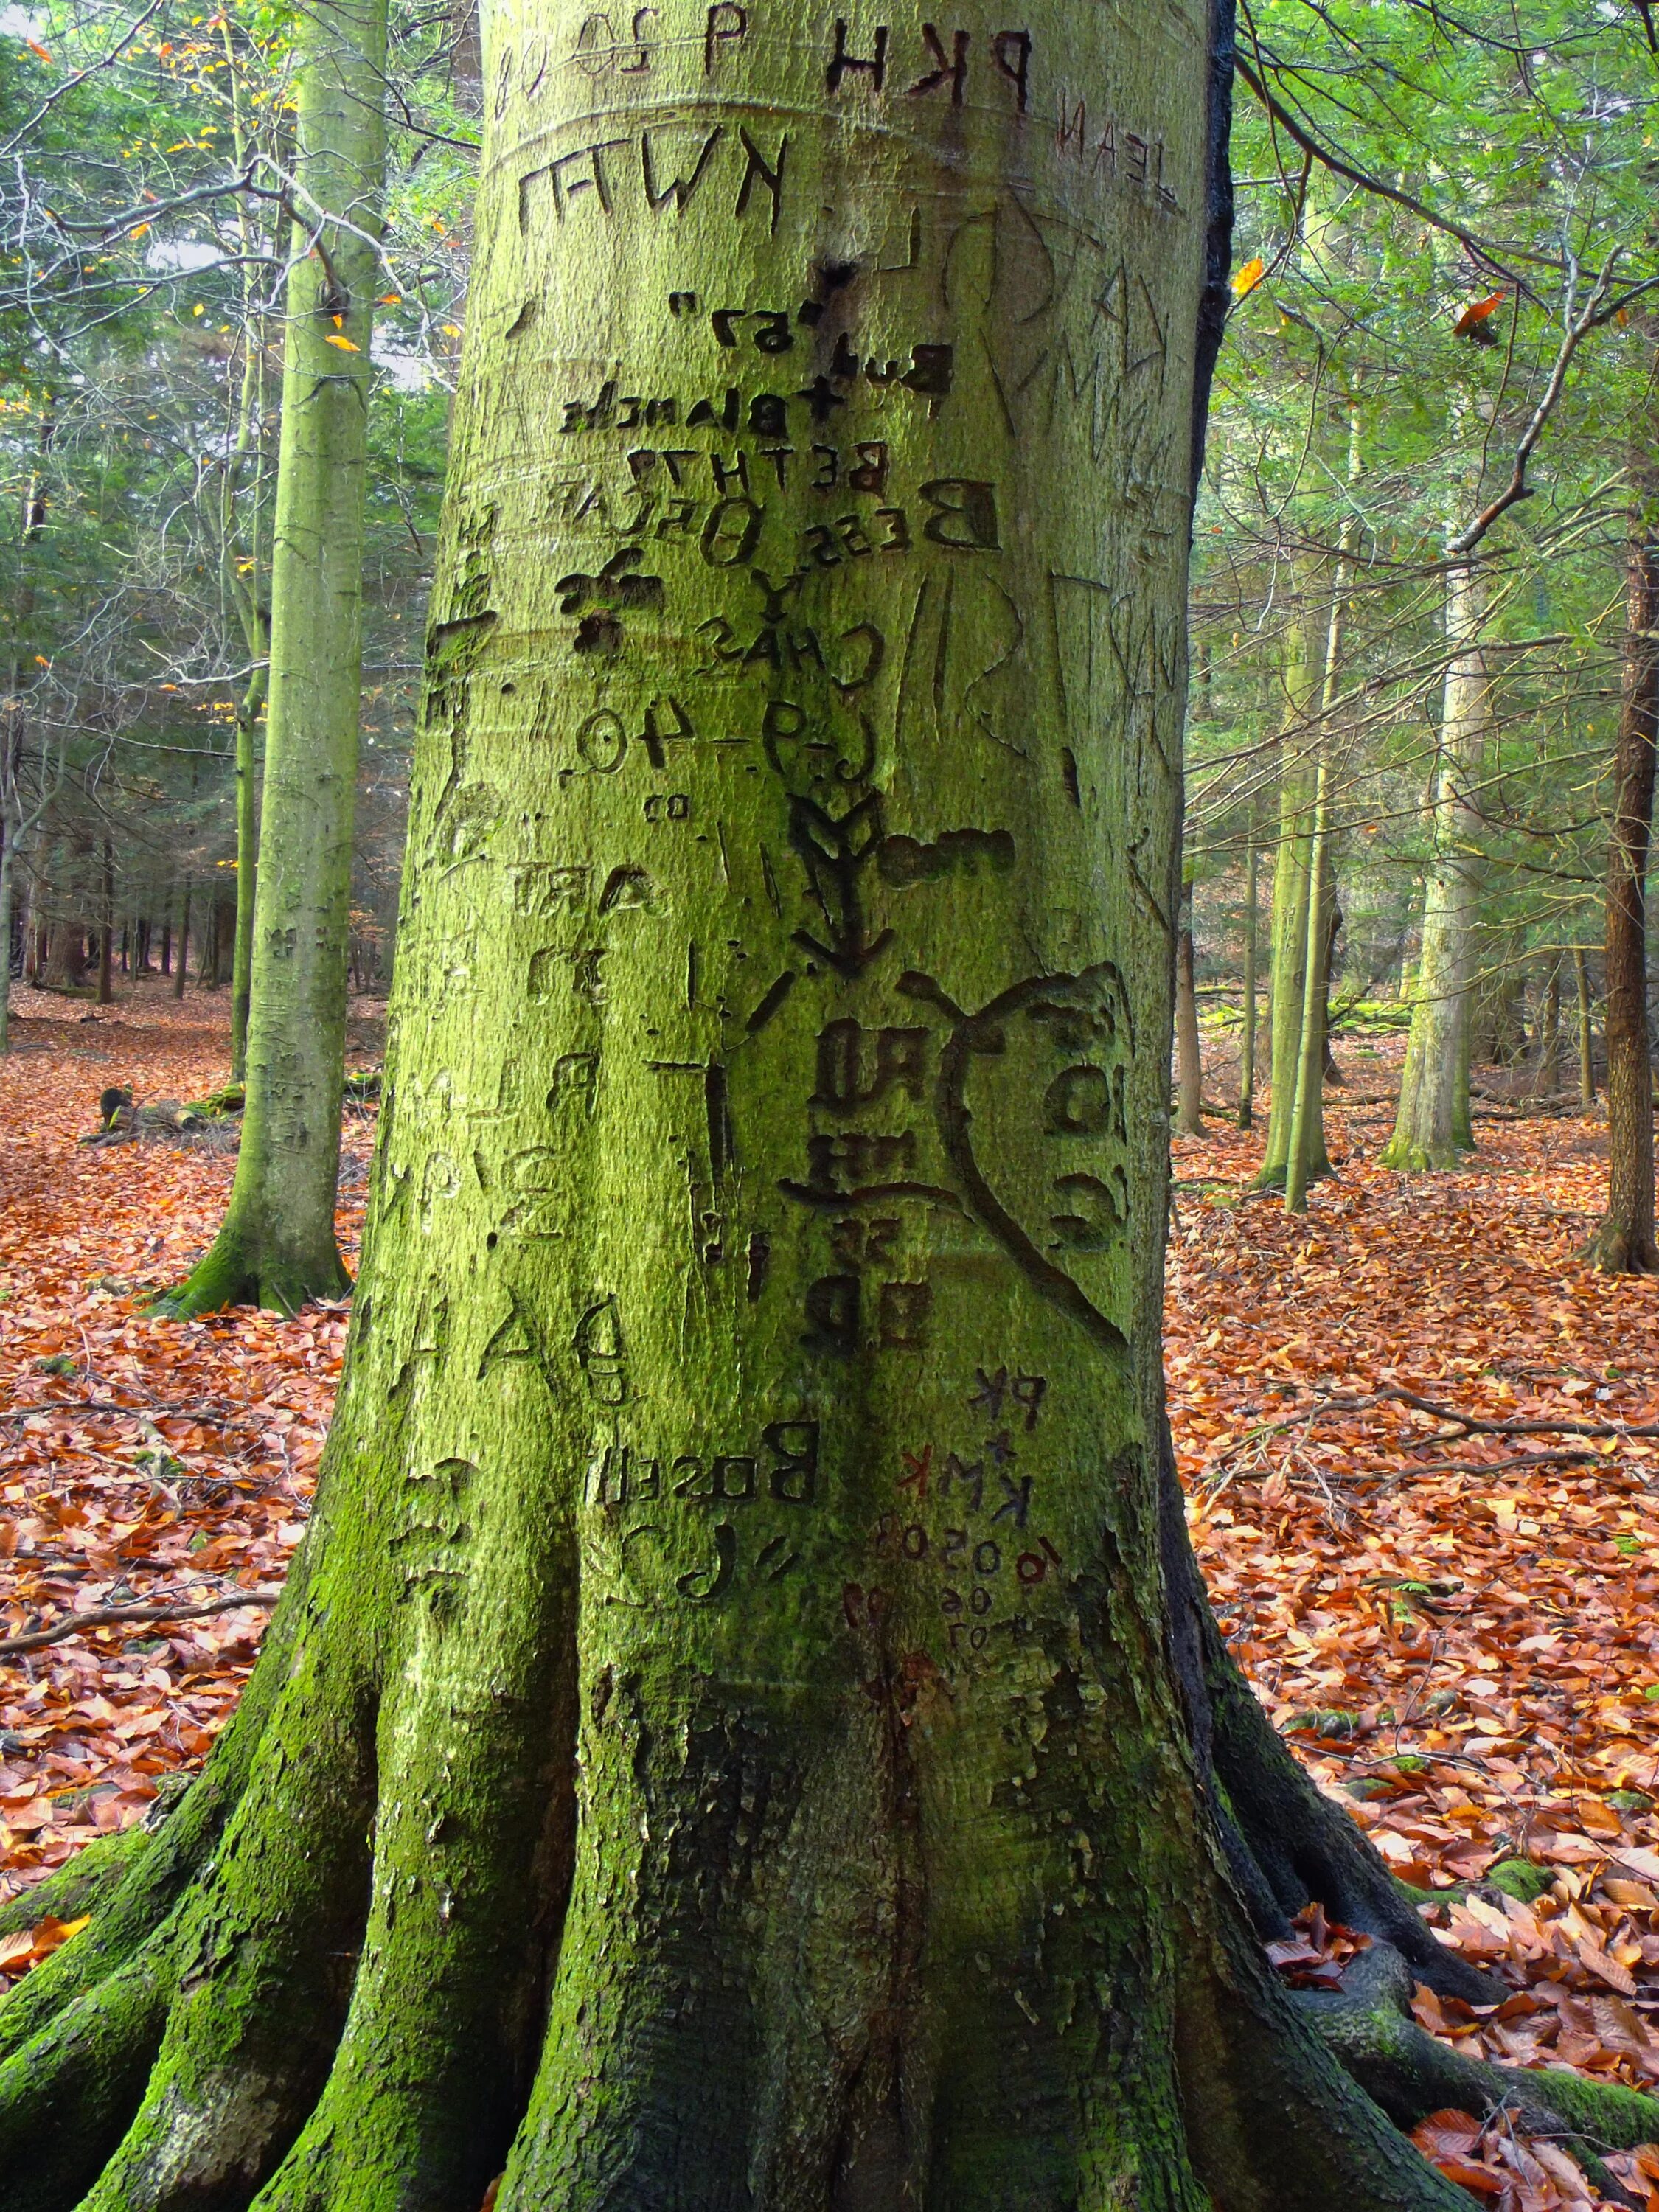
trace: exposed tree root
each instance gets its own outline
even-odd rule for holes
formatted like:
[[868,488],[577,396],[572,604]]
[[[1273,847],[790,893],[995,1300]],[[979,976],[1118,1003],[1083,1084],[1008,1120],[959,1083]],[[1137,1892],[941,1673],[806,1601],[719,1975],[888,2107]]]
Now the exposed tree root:
[[23,1890],[0,1906],[0,1937],[33,1929],[49,1916],[67,1922],[101,1911],[153,1838],[143,1824],[100,1837],[82,1847],[76,1856],[42,1882]]
[[[41,1964],[0,2008],[0,2209],[15,2212],[240,2212],[257,2197],[264,2212],[470,2212],[517,2139],[503,2203],[547,2212],[588,2204],[580,2116],[600,2117],[584,2057],[556,2110],[541,2077],[570,2071],[569,2038],[556,2032],[538,2055],[550,1974],[564,1926],[572,1842],[569,1569],[526,1580],[484,1680],[466,1638],[409,1669],[344,1635],[314,1538],[272,1626],[264,1662],[207,1771],[157,1827],[102,1844],[29,1899],[25,1915],[91,1911],[93,1924]],[[1199,1779],[1249,1924],[1225,1882],[1198,1881],[1171,1982],[1179,2107],[1134,2073],[1160,2046],[1129,2014],[1100,2013],[1114,2044],[1087,2102],[1127,2131],[1089,2154],[1099,2175],[1137,2174],[1141,2202],[1182,2212],[1209,2198],[1244,2212],[1449,2212],[1464,2200],[1399,2132],[1440,2105],[1519,2109],[1523,2124],[1569,2139],[1604,2195],[1617,2196],[1595,2150],[1659,2136],[1659,2103],[1564,2075],[1520,2075],[1471,2062],[1422,2033],[1404,2008],[1413,1978],[1476,2001],[1492,1995],[1482,1977],[1438,1944],[1356,1826],[1307,1779],[1231,1663],[1195,1571],[1166,1438],[1161,1508],[1169,1610]],[[839,2070],[805,2041],[790,2063],[823,2094],[825,2160],[776,2163],[778,2204],[817,2212],[916,2166],[930,2109],[964,2124],[957,2057],[930,2087],[939,2054],[906,2039],[907,1974],[876,1970],[902,1951],[906,1911],[873,1920],[867,1881],[834,1904],[820,1876],[788,1908],[791,1926],[826,1915],[822,1989],[800,2015],[848,2039]],[[1340,1996],[1298,2001],[1280,1988],[1258,1950],[1309,1898],[1377,1939]],[[688,2208],[727,2203],[745,2159],[770,2157],[776,2115],[714,2100]],[[708,1816],[720,1824],[727,1753],[709,1732]],[[1144,1639],[1125,1581],[1109,1603],[1117,1637]],[[650,2099],[656,2014],[637,2058]],[[864,1824],[884,1835],[897,1814],[871,1803]],[[823,1777],[839,1803],[850,1775],[837,1763]],[[592,1726],[621,1702],[607,1677]],[[572,2031],[599,2053],[600,2019]],[[539,2109],[549,2155],[530,2156]],[[777,2002],[799,1996],[799,1960]],[[1119,1837],[1113,1863],[1140,1863]],[[835,2144],[866,2144],[849,2164]]]
[[1450,1172],[1462,1168],[1475,1149],[1472,1140],[1452,1139],[1431,1146],[1406,1140],[1395,1135],[1379,1156],[1379,1165],[1402,1173]]
[[[0,2064],[0,2202],[8,2212],[63,2212],[94,2184],[117,2148],[148,2081],[166,2023],[173,1971],[168,1928],[162,1927],[151,1947],[76,1995]],[[44,1963],[48,1967],[73,1950],[73,1942]],[[6,2005],[9,2013],[33,1975]]]
[[307,1304],[319,1299],[337,1299],[351,1291],[351,1279],[331,1241],[327,1254],[304,1264],[259,1249],[258,1242],[228,1223],[213,1245],[183,1284],[152,1301],[148,1310],[153,1318],[179,1321],[196,1318],[240,1304],[251,1304],[291,1317]]
[[1659,2140],[1659,2099],[1561,2070],[1510,2069],[1472,2058],[1435,2039],[1416,2023],[1407,2009],[1413,1973],[1392,1947],[1378,1944],[1353,1961],[1339,1992],[1297,1991],[1297,2002],[1339,2061],[1398,2126],[1409,2130],[1432,2112],[1450,2106],[1480,2118],[1509,2109],[1528,2134],[1560,2136],[1602,2195],[1624,2202],[1622,2192],[1595,2154]]
[[1164,1431],[1161,1476],[1163,1551],[1176,1669],[1187,1703],[1194,1753],[1208,1787],[1230,1868],[1263,1939],[1281,1937],[1296,1911],[1316,1899],[1332,1918],[1389,1943],[1436,1991],[1477,2003],[1494,2002],[1501,1994],[1487,1977],[1440,1944],[1372,1846],[1343,1809],[1323,1796],[1280,1737],[1225,1648],[1192,1553],[1167,1423]]

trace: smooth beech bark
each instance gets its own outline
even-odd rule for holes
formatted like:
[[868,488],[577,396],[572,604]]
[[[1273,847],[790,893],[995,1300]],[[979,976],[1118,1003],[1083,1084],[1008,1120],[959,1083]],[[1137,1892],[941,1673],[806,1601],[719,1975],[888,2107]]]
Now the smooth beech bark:
[[1329,1043],[1329,985],[1335,940],[1340,925],[1331,857],[1332,726],[1340,696],[1347,610],[1359,533],[1358,507],[1352,503],[1362,472],[1361,415],[1357,403],[1350,401],[1349,506],[1342,523],[1327,624],[1316,750],[1313,814],[1307,861],[1306,941],[1293,1103],[1285,1153],[1285,1204],[1287,1212],[1305,1211],[1307,1186],[1316,1176],[1332,1173],[1324,1135],[1323,1090],[1332,1066]]
[[[333,1233],[347,1000],[347,940],[360,697],[362,559],[371,331],[379,258],[376,244],[384,166],[385,0],[324,0],[298,19],[295,198],[271,568],[269,707],[246,1021],[246,1105],[232,1196],[216,1240],[185,1283],[158,1304],[160,1312],[183,1318],[248,1300],[285,1311],[349,1288]],[[257,675],[238,716],[239,858],[252,859],[252,743],[259,689]],[[255,594],[246,618],[261,622]]]
[[[1310,744],[1309,723],[1319,718],[1321,700],[1304,624],[1298,621],[1287,634],[1284,678],[1288,727],[1280,746],[1277,847],[1272,893],[1268,1121],[1257,1188],[1282,1188],[1285,1182],[1301,1058],[1310,939],[1309,904],[1312,871],[1316,743]],[[1321,1115],[1309,1130],[1308,1178],[1329,1175],[1331,1166],[1324,1150]]]
[[1656,1242],[1652,1066],[1647,996],[1646,884],[1651,843],[1659,723],[1659,472],[1646,448],[1633,456],[1632,522],[1626,562],[1626,600],[1620,712],[1614,759],[1614,817],[1611,830],[1605,915],[1605,1032],[1610,1177],[1606,1212],[1585,1255],[1606,1273],[1659,1273],[1659,1243]]
[[[1161,1413],[1160,1336],[1191,419],[1224,293],[1225,202],[1206,158],[1224,137],[1226,75],[1193,0],[1100,23],[1060,0],[1010,20],[968,0],[943,36],[811,12],[649,10],[621,43],[597,43],[583,7],[509,0],[491,15],[477,270],[431,635],[372,1219],[342,1390],[313,1520],[241,1707],[177,1810],[33,1896],[91,1917],[0,2008],[0,2168],[7,2212],[475,2212],[498,2173],[497,2212],[1453,2212],[1464,2203],[1342,2069],[1261,1952],[1312,1887],[1438,1988],[1483,1986],[1436,1942],[1351,1821],[1311,1786],[1232,1668],[1198,1585]],[[1395,2062],[1403,2012],[1381,2057],[1396,2118],[1443,2076]]]
[[1473,1147],[1468,1093],[1472,944],[1479,863],[1479,816],[1470,794],[1490,713],[1489,683],[1481,647],[1486,586],[1477,558],[1454,561],[1446,571],[1444,617],[1448,658],[1431,816],[1433,850],[1426,880],[1421,954],[1413,994],[1413,1011],[1395,1130],[1381,1158],[1383,1166],[1407,1171],[1450,1169]]
[[1324,1157],[1322,1099],[1327,1041],[1327,965],[1334,934],[1327,921],[1330,827],[1330,756],[1328,738],[1322,738],[1316,768],[1313,824],[1309,859],[1310,888],[1307,906],[1308,943],[1304,972],[1304,995],[1294,1103],[1287,1149],[1284,1203],[1286,1212],[1305,1212],[1306,1194],[1315,1161]]

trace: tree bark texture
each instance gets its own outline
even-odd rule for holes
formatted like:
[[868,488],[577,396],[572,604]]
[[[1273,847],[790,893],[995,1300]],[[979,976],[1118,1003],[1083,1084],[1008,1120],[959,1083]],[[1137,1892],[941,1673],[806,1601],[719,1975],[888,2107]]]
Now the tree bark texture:
[[4,953],[3,987],[0,988],[0,1055],[8,1051],[9,1044],[9,1006],[13,925],[13,888],[15,841],[9,821],[0,814],[0,948]]
[[1206,113],[1223,95],[1196,5],[1123,20],[1105,69],[1095,21],[1041,0],[1018,28],[968,0],[954,28],[672,9],[599,46],[584,9],[510,3],[491,15],[478,257],[430,644],[372,1218],[343,1388],[314,1518],[245,1700],[201,1778],[154,1835],[114,1840],[81,1880],[90,1921],[0,2008],[0,2199],[8,2212],[473,2211],[499,2172],[498,2212],[1035,2212],[1137,2204],[1146,2212],[1378,2212],[1462,2204],[1349,2079],[1264,1966],[1258,1939],[1317,1881],[1456,1978],[1358,1832],[1307,1783],[1232,1670],[1196,1582],[1162,1419],[1159,1350],[1194,332],[1205,267]]
[[258,866],[258,836],[255,732],[264,687],[262,676],[252,684],[238,710],[235,744],[235,807],[237,855],[237,893],[233,969],[231,1082],[246,1081],[248,1028],[251,1006]]
[[1247,1131],[1254,1125],[1258,1004],[1259,863],[1255,803],[1253,799],[1248,837],[1246,899],[1244,927],[1244,969],[1237,1127]]
[[[248,1299],[283,1311],[349,1287],[333,1234],[346,1016],[346,954],[360,695],[362,556],[370,346],[384,155],[385,0],[327,0],[301,18],[298,71],[297,182],[272,561],[270,692],[247,1025],[247,1101],[231,1200],[214,1246],[161,1310],[181,1318]],[[257,681],[239,727],[239,854],[249,856],[252,726]]]
[[174,999],[183,1000],[188,976],[189,933],[191,915],[191,886],[187,878],[180,893],[179,927],[176,951],[176,961],[172,988]]
[[1573,954],[1577,1000],[1577,1027],[1581,1111],[1588,1114],[1595,1109],[1597,1097],[1594,1052],[1593,1000],[1586,956],[1583,946],[1574,946]]
[[1659,472],[1644,453],[1632,469],[1636,497],[1626,564],[1626,609],[1620,713],[1614,760],[1614,816],[1610,839],[1605,921],[1605,1032],[1609,1146],[1607,1210],[1587,1250],[1595,1265],[1611,1273],[1659,1273],[1659,1244],[1656,1244],[1652,1068],[1647,994],[1646,883],[1651,840],[1659,718]]
[[1178,1133],[1188,1136],[1202,1134],[1202,1062],[1196,998],[1195,952],[1188,891],[1186,918],[1177,932],[1175,1015]]
[[[1302,1020],[1305,995],[1315,772],[1308,746],[1307,720],[1319,707],[1304,625],[1297,621],[1287,633],[1285,678],[1288,732],[1280,749],[1277,846],[1272,892],[1268,1122],[1257,1188],[1281,1188],[1285,1182],[1301,1054]],[[1330,1172],[1322,1140],[1320,1153],[1310,1166],[1310,1175]]]
[[113,933],[114,866],[112,839],[106,830],[103,838],[101,878],[101,914],[98,938],[96,1003],[106,1006],[112,1001],[112,963]]
[[1381,1158],[1385,1166],[1407,1171],[1451,1169],[1472,1146],[1468,1094],[1472,937],[1474,918],[1480,819],[1469,793],[1489,716],[1489,685],[1480,645],[1486,582],[1473,559],[1448,568],[1445,586],[1445,629],[1449,653],[1431,822],[1434,844],[1426,881],[1422,943],[1395,1127]]

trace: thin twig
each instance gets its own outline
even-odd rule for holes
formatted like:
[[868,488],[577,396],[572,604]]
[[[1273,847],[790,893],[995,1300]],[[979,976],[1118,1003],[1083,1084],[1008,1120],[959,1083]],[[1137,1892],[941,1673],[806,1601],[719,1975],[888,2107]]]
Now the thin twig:
[[46,1400],[0,1411],[0,1420],[17,1420],[43,1413],[82,1412],[147,1419],[153,1417],[185,1418],[224,1426],[256,1418],[251,1412],[216,1413],[206,1409],[161,1404],[125,1406],[112,1401]]
[[140,1624],[197,1619],[252,1606],[270,1607],[282,1595],[279,1588],[263,1587],[221,1596],[211,1601],[104,1607],[72,1614],[52,1626],[0,1641],[0,1661],[83,1635],[88,1630],[118,1624]]

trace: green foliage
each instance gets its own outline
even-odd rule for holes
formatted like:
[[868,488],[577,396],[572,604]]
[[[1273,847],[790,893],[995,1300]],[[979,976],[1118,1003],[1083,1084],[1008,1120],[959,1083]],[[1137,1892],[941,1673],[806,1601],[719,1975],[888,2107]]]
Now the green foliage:
[[[292,152],[291,10],[259,5],[214,12],[55,0],[28,17],[27,44],[15,9],[0,37],[0,143],[27,147],[25,169],[6,164],[0,201],[12,250],[0,270],[0,599],[11,770],[0,805],[14,826],[47,803],[21,848],[27,920],[71,930],[176,920],[184,883],[194,885],[193,943],[235,896],[231,768],[237,716],[260,710]],[[421,624],[436,525],[465,269],[476,88],[476,53],[449,28],[404,10],[394,43],[392,196],[384,252],[371,421],[360,846],[353,919],[368,955],[387,936],[395,904]]]
[[[1597,943],[1622,614],[1618,573],[1626,529],[1625,453],[1650,398],[1658,260],[1651,222],[1659,69],[1638,9],[1479,0],[1459,10],[1269,0],[1249,18],[1234,155],[1240,185],[1235,303],[1219,371],[1196,538],[1190,838],[1198,867],[1200,949],[1236,973],[1248,821],[1269,847],[1278,770],[1324,734],[1334,750],[1337,890],[1345,927],[1338,997],[1369,998],[1415,956],[1446,655],[1441,629],[1444,547],[1510,489],[1534,417],[1544,410],[1517,500],[1492,521],[1480,545],[1492,599],[1485,628],[1492,724],[1475,775],[1480,878],[1474,947],[1477,1056],[1497,994],[1543,981],[1566,947]],[[1334,710],[1324,721],[1289,695],[1295,631],[1322,641],[1344,519],[1358,520],[1361,547]],[[1361,410],[1363,470],[1351,487],[1345,467],[1350,407]]]

